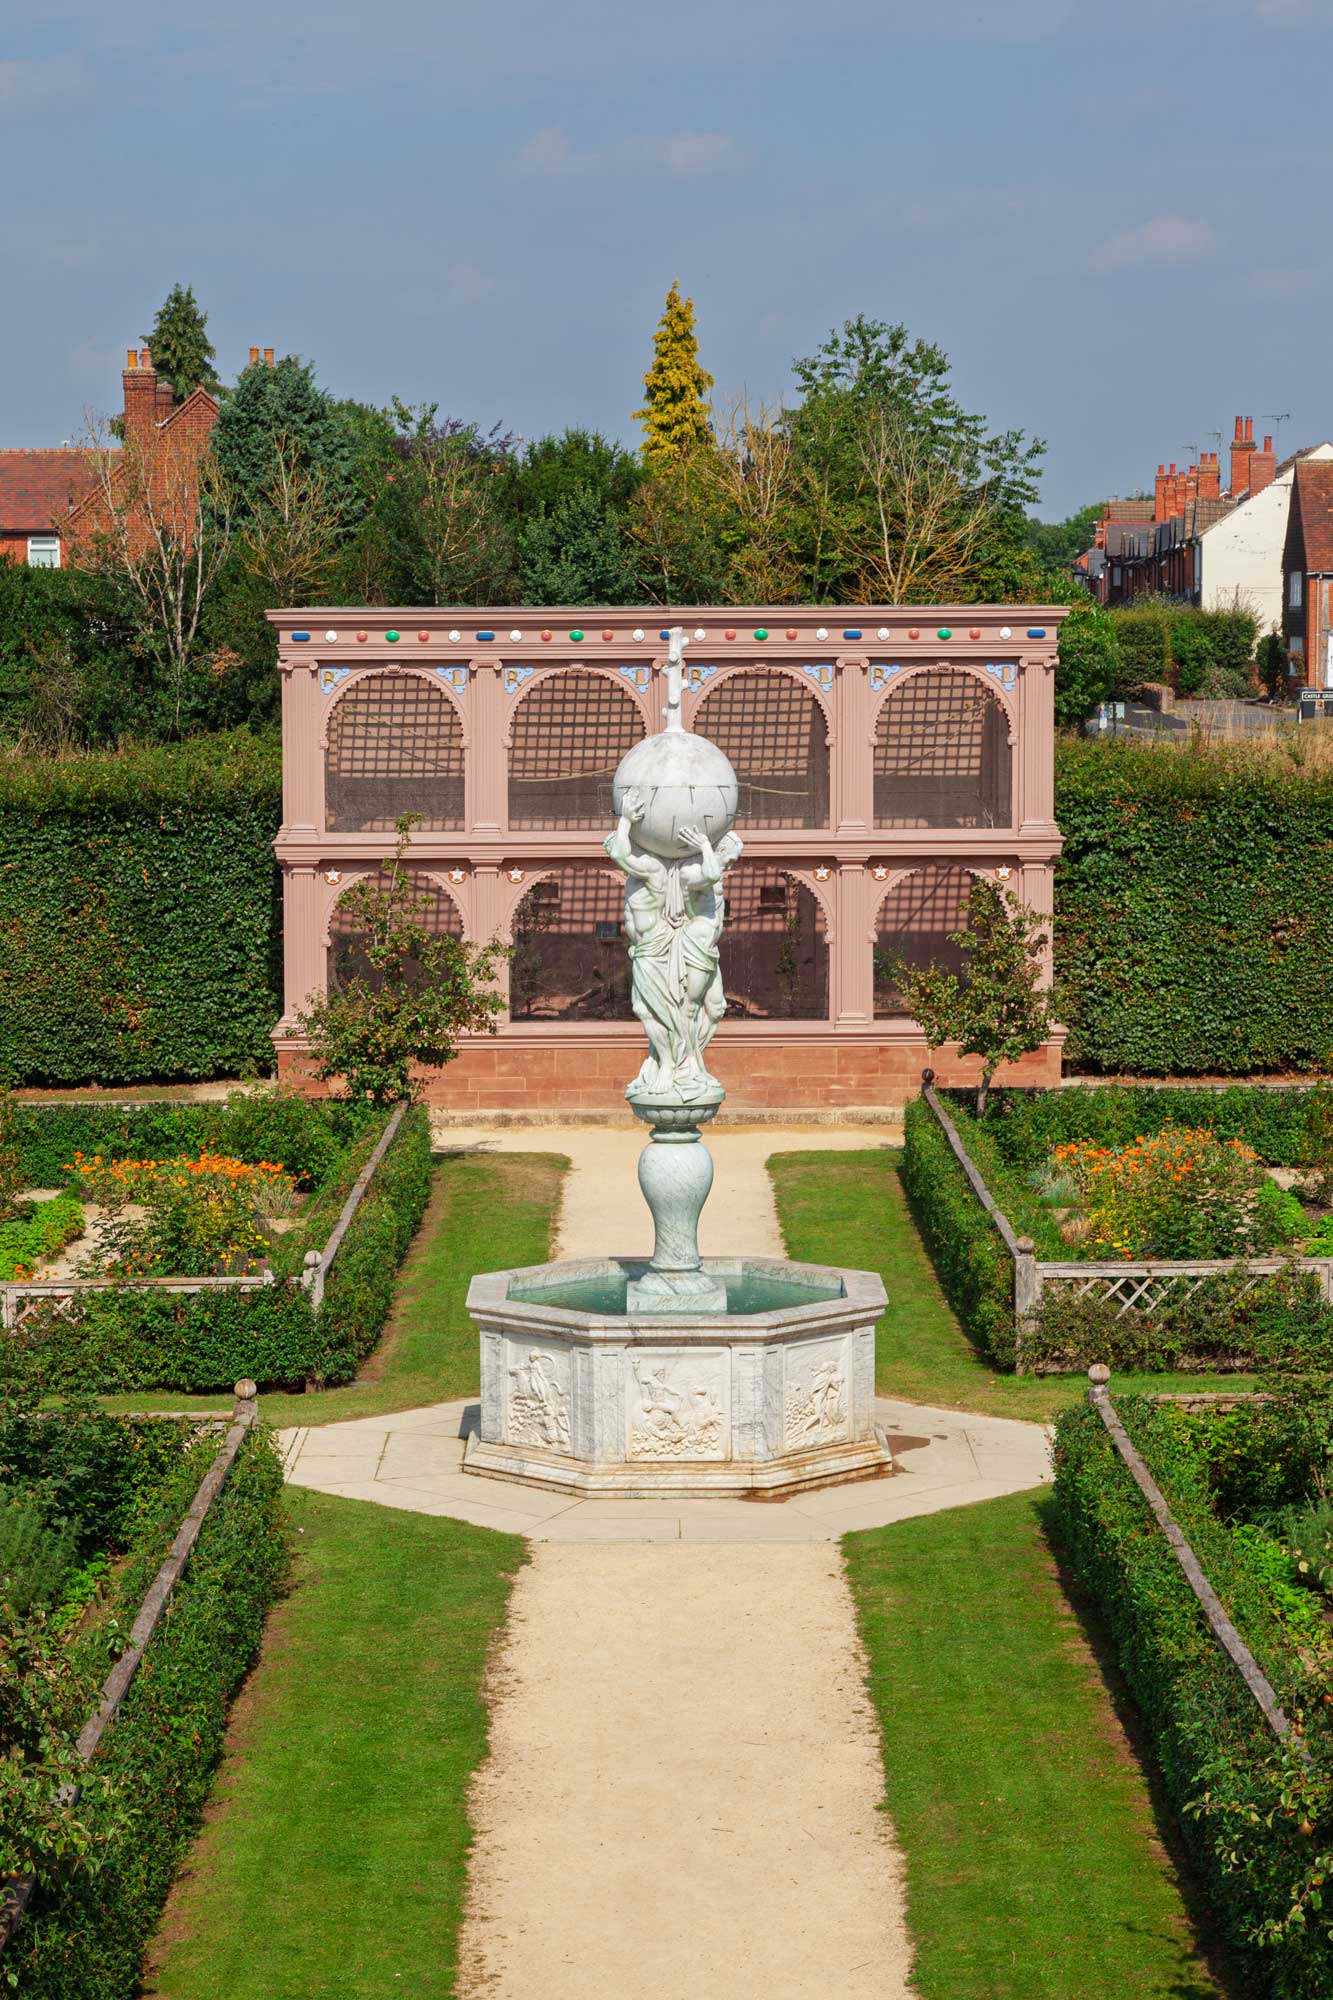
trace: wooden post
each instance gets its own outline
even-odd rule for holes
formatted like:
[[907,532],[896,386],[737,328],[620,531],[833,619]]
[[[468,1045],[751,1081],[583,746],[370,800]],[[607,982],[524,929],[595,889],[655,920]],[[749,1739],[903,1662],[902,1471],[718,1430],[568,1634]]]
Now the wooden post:
[[1036,1259],[1034,1241],[1029,1237],[1017,1238],[1014,1254],[1014,1300],[1016,1331],[1015,1373],[1022,1374],[1027,1372],[1024,1359],[1024,1335],[1032,1329],[1040,1302],[1041,1278]]

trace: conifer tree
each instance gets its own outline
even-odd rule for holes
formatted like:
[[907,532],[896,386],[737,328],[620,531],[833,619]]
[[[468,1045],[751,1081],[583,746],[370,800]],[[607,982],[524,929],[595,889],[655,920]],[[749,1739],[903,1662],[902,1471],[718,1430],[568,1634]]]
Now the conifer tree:
[[680,297],[678,281],[673,281],[654,339],[654,359],[644,378],[647,402],[633,415],[644,424],[644,457],[659,464],[711,439],[706,395],[714,380],[699,364],[693,302]]
[[152,330],[140,337],[150,351],[156,372],[170,383],[176,403],[181,403],[200,386],[216,397],[226,393],[214,369],[215,349],[206,336],[207,315],[200,311],[191,287],[183,288],[177,283],[158,310]]

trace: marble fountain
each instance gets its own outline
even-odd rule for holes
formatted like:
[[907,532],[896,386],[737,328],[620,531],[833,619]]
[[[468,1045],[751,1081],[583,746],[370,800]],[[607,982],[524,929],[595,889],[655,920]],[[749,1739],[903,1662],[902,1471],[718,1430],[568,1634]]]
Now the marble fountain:
[[719,747],[682,727],[683,630],[670,634],[666,727],[637,744],[619,764],[612,791],[618,823],[604,845],[626,880],[625,923],[632,968],[633,1008],[647,1035],[649,1053],[625,1094],[634,1115],[652,1129],[637,1171],[655,1230],[651,1257],[617,1255],[478,1274],[469,1286],[468,1309],[480,1332],[482,1394],[479,1431],[467,1440],[465,1471],[593,1497],[772,1497],[893,1471],[892,1453],[874,1421],[874,1330],[886,1296],[876,1274],[746,1255],[701,1259],[697,1239],[699,1217],[713,1182],[713,1163],[699,1129],[717,1116],[726,1092],[706,1068],[705,1053],[725,1009],[719,961],[726,870],[739,858],[737,776]]

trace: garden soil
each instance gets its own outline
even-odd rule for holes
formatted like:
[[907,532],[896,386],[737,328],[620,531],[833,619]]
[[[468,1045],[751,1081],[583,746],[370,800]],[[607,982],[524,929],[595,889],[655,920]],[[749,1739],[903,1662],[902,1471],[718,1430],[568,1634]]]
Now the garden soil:
[[823,2000],[899,2000],[912,1992],[900,1859],[882,1803],[880,1744],[841,1559],[834,1544],[627,1544],[536,1546],[516,1583],[505,1640],[492,1672],[491,1756],[472,1781],[473,1846],[458,1988],[463,2000]]

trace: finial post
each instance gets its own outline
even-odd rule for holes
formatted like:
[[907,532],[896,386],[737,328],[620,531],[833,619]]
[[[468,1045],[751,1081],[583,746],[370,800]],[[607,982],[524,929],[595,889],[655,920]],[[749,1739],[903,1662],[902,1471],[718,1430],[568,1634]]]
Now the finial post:
[[682,627],[670,628],[668,643],[667,666],[667,703],[665,715],[666,730],[682,730],[682,699],[684,650],[688,642]]

